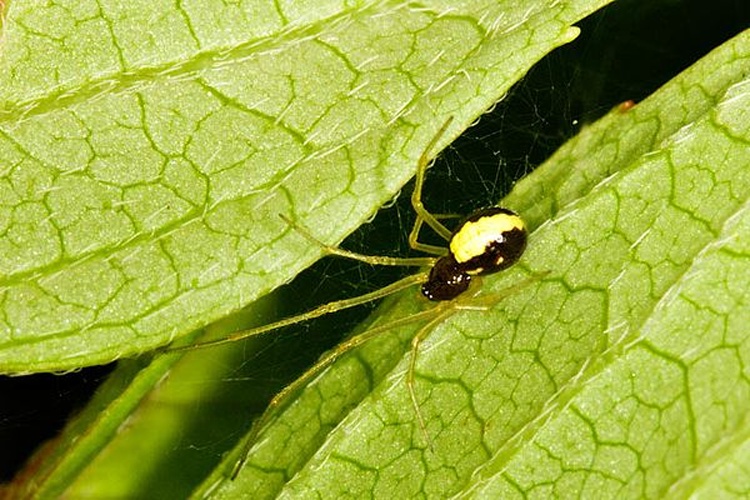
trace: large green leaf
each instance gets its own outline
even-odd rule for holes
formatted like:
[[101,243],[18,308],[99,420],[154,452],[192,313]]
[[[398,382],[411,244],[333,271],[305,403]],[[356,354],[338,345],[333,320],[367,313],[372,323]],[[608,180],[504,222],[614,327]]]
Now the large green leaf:
[[19,0],[11,4],[6,23],[0,73],[0,162],[2,166],[0,264],[3,312],[0,333],[0,371],[16,373],[72,369],[150,350],[236,310],[288,280],[320,254],[298,238],[277,215],[283,212],[307,225],[323,240],[336,242],[369,217],[413,175],[417,158],[446,117],[456,117],[442,145],[496,100],[543,54],[576,35],[570,23],[603,2],[540,3],[482,2],[447,10],[443,4],[372,3],[308,5],[244,2],[230,6],[207,2],[49,2]]

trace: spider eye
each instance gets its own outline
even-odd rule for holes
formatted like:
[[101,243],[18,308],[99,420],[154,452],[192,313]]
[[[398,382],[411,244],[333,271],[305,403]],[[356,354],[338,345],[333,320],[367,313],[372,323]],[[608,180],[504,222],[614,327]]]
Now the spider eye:
[[450,243],[450,250],[456,261],[465,273],[473,275],[491,274],[507,268],[517,262],[525,249],[527,240],[527,231],[521,218],[511,210],[497,207],[491,207],[477,212],[468,217],[453,233]]

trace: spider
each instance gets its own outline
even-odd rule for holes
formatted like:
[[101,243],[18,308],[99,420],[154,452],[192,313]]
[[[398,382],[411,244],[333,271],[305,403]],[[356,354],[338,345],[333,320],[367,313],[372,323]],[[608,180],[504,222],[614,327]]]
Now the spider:
[[[231,476],[237,475],[255,438],[290,396],[295,394],[343,354],[364,343],[381,333],[396,326],[422,320],[429,320],[413,337],[406,383],[419,425],[428,444],[432,445],[417,399],[414,374],[419,346],[433,326],[455,310],[473,308],[453,304],[455,299],[466,291],[474,277],[495,273],[512,266],[523,255],[527,240],[527,230],[521,218],[511,210],[495,207],[481,209],[468,216],[451,232],[438,219],[425,208],[421,200],[425,174],[429,164],[429,155],[452,121],[450,116],[424,149],[418,161],[415,185],[410,201],[417,217],[408,239],[410,248],[433,256],[408,258],[363,255],[320,242],[305,229],[286,216],[280,215],[291,228],[314,244],[320,246],[326,255],[343,257],[375,265],[425,267],[430,269],[406,277],[375,291],[351,298],[330,302],[305,313],[252,329],[240,331],[220,339],[189,345],[166,348],[168,352],[192,350],[236,341],[377,300],[414,285],[421,284],[421,294],[429,300],[442,303],[435,307],[366,331],[344,341],[322,357],[310,368],[273,398],[246,438],[244,451]],[[424,223],[449,243],[447,248],[418,242],[418,236]]]

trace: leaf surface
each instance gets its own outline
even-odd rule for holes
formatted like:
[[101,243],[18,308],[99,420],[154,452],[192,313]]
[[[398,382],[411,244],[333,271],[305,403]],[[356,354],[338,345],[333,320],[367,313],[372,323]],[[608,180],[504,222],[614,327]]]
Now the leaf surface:
[[576,35],[567,21],[573,11],[561,4],[551,9],[532,1],[530,9],[488,2],[447,10],[440,4],[369,3],[309,5],[244,2],[230,5],[192,2],[44,2],[19,0],[11,5],[5,27],[3,57],[0,61],[0,222],[0,291],[3,307],[0,329],[0,371],[7,373],[68,370],[133,355],[167,343],[244,306],[288,280],[320,255],[294,235],[277,214],[285,214],[311,228],[319,239],[335,243],[368,218],[413,175],[419,155],[448,115],[456,118],[442,145],[494,102],[543,54]]
[[[750,33],[746,32],[719,48],[632,110],[619,110],[587,129],[518,186],[506,201],[514,208],[529,207],[529,222],[535,229],[523,261],[501,277],[485,279],[478,302],[494,304],[489,310],[459,311],[429,326],[429,336],[419,351],[415,388],[433,447],[425,441],[406,390],[409,352],[395,368],[378,372],[401,335],[404,350],[419,325],[370,343],[316,380],[260,437],[237,481],[220,483],[227,499],[258,491],[263,482],[282,484],[280,498],[360,496],[462,496],[492,498],[536,496],[683,497],[694,491],[705,494],[734,488],[726,479],[746,453],[750,389],[746,375],[750,289],[750,147],[750,123],[747,112],[750,96]],[[342,391],[371,393],[338,423],[333,410],[345,397]],[[409,296],[401,304],[388,306],[378,321],[386,322],[409,314]],[[296,464],[301,449],[316,446],[313,457]],[[518,287],[529,276],[534,283]]]

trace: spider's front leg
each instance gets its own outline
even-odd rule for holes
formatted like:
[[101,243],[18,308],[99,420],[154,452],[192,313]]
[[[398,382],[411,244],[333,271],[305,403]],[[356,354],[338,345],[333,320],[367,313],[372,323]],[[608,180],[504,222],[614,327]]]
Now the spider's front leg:
[[450,241],[451,233],[444,225],[439,222],[438,217],[432,214],[425,208],[421,198],[426,172],[429,165],[429,154],[439,140],[444,134],[454,117],[449,117],[440,128],[436,134],[427,145],[421,155],[418,161],[415,182],[415,186],[411,196],[411,202],[413,209],[416,214],[416,219],[409,237],[409,244],[412,249],[435,255],[445,255],[447,252],[443,247],[425,244],[418,241],[419,233],[423,224],[426,223],[440,236],[447,241]]

